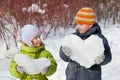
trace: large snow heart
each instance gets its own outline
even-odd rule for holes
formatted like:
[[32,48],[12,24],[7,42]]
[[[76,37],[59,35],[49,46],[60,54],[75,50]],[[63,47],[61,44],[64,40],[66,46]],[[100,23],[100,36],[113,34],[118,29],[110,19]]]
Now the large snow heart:
[[[73,35],[69,35],[65,36],[64,40],[63,38],[62,46],[65,46],[71,49],[71,51],[70,58],[75,61],[77,62],[82,66],[87,67],[85,68],[89,68],[96,63],[93,61],[97,58],[95,57],[102,55],[104,52],[104,47],[102,39],[100,38],[96,35],[92,35],[88,38],[86,40],[82,40],[81,38],[76,35],[72,34]],[[67,55],[66,53],[64,54],[68,56],[68,54]]]
[[15,58],[15,60],[18,65],[23,67],[26,73],[30,74],[31,75],[37,74],[41,72],[42,70],[43,69],[50,66],[50,60],[49,60],[46,58],[33,59],[26,55],[22,54],[16,54],[14,60]]

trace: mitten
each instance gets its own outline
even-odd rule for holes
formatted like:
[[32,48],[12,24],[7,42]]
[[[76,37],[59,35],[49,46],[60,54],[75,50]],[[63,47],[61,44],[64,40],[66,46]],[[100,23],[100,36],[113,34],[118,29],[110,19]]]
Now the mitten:
[[66,46],[62,46],[62,51],[68,56],[72,55],[71,54],[71,49],[70,48]]
[[48,70],[48,67],[45,67],[45,68],[41,70],[41,74],[45,74]]
[[104,61],[105,57],[105,55],[99,55],[101,56],[97,56],[96,60],[95,58],[95,63],[98,64],[102,63]]
[[17,66],[17,71],[22,74],[24,73],[24,68],[21,66]]

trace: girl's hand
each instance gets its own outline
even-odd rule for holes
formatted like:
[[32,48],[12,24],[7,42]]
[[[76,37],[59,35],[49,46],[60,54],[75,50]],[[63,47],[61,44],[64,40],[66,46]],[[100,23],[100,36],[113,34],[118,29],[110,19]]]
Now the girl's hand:
[[24,73],[24,68],[21,66],[17,66],[17,71],[22,74]]
[[45,68],[41,70],[41,74],[44,74],[48,71],[48,67]]

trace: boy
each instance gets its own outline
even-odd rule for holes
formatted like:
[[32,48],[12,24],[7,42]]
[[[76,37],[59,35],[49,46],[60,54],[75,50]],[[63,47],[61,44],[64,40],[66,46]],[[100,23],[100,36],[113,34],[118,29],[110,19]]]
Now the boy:
[[106,64],[110,62],[111,60],[111,53],[109,45],[107,39],[102,35],[101,30],[99,26],[95,21],[95,16],[96,18],[94,11],[89,7],[82,7],[78,12],[75,17],[75,20],[78,25],[77,24],[77,28],[76,32],[70,35],[65,36],[65,39],[64,37],[63,42],[60,49],[60,58],[69,63],[68,64],[66,71],[66,80],[101,80],[101,66]]

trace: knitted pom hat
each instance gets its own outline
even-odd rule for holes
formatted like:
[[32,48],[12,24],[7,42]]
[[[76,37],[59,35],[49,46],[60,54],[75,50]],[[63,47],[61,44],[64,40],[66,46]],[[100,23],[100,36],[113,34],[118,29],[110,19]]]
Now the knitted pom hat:
[[88,7],[84,7],[80,9],[77,13],[75,17],[75,22],[78,24],[82,24],[93,25],[95,22],[95,17],[96,17],[94,12],[93,9],[92,9]]
[[32,42],[33,38],[39,34],[41,35],[42,32],[41,31],[39,28],[33,25],[29,24],[25,25],[24,25],[21,30],[21,40],[26,44],[29,46],[33,45],[32,44]]

